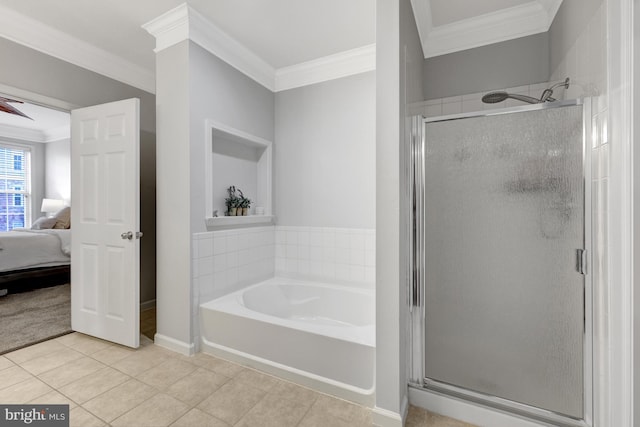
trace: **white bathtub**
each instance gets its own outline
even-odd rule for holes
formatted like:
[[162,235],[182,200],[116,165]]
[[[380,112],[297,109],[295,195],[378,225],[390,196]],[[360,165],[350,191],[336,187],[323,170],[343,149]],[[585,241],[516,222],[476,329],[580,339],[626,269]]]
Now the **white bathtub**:
[[201,330],[203,351],[243,363],[315,389],[366,405],[373,405],[375,346],[375,296],[372,290],[302,281],[285,278],[274,278],[201,305]]

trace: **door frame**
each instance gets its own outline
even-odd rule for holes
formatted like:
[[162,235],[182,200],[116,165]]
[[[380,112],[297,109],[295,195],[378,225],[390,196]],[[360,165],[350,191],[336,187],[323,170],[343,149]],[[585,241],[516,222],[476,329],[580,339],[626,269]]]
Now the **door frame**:
[[405,267],[409,273],[409,278],[418,273],[416,284],[410,283],[411,289],[408,290],[410,310],[410,339],[409,384],[414,395],[418,391],[442,393],[493,409],[506,410],[517,416],[526,416],[532,421],[550,421],[563,426],[585,427],[593,425],[594,411],[594,379],[606,373],[598,371],[600,364],[597,358],[599,354],[593,339],[594,305],[599,303],[593,301],[592,251],[592,198],[591,183],[592,111],[590,98],[555,102],[551,104],[537,104],[433,117],[413,116],[412,121],[412,131],[411,156],[423,156],[424,150],[414,150],[414,145],[419,144],[424,148],[425,136],[424,127],[427,123],[476,117],[483,117],[579,105],[583,107],[583,175],[584,197],[584,246],[587,250],[587,272],[584,276],[584,304],[585,326],[583,346],[583,388],[584,420],[575,420],[553,412],[516,403],[508,400],[471,391],[425,379],[424,371],[425,344],[423,323],[425,319],[425,286],[415,263],[419,263],[421,239],[413,240],[413,229],[419,221],[414,221],[425,201],[418,194],[422,189],[419,182],[414,179],[416,172],[420,177],[421,170],[415,171],[414,158],[410,159],[410,192],[415,199],[415,206],[409,209],[411,218],[407,225],[412,229],[406,231],[410,237],[411,254]]
[[[83,106],[71,103],[60,99],[47,96],[31,91],[0,83],[0,93],[4,94],[12,98],[24,101],[33,104],[52,109],[69,113],[70,114],[73,109],[85,108]],[[72,161],[71,151],[69,152],[70,162]],[[141,263],[142,256],[138,262]],[[71,128],[71,121],[69,125]],[[156,312],[156,318],[158,316]]]

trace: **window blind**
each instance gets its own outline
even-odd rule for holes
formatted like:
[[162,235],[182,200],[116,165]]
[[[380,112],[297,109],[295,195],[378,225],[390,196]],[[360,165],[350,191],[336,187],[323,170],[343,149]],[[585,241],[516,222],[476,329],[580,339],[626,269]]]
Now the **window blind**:
[[30,193],[30,150],[27,148],[0,144],[0,231],[8,231],[18,227],[24,227],[30,225],[30,206],[31,202]]

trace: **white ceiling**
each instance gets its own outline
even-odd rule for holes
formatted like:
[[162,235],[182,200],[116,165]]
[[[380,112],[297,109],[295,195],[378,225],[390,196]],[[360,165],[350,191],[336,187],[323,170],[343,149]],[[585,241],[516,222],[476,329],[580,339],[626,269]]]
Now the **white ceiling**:
[[532,0],[483,0],[479,1],[459,0],[431,0],[432,23],[435,27],[452,23],[466,19],[473,18],[489,13],[527,3]]
[[11,105],[19,110],[33,119],[31,120],[17,115],[0,112],[0,137],[24,140],[34,142],[49,142],[57,140],[69,138],[70,130],[70,113],[56,110],[28,103],[11,103]]
[[[151,92],[155,86],[154,38],[142,26],[185,2],[218,28],[252,52],[277,75],[308,62],[330,56],[335,63],[336,54],[368,47],[374,54],[375,32],[375,0],[118,0],[98,1],[76,0],[53,1],[33,0],[0,0],[0,37],[4,37],[61,59]],[[562,0],[411,0],[420,35],[425,58],[547,31]],[[351,58],[365,55],[367,50],[351,54]]]
[[548,30],[563,0],[411,0],[412,5],[421,40],[425,58],[446,54],[535,34],[548,31]]
[[[368,0],[185,0],[213,23],[251,50],[276,69],[375,43],[375,1]],[[53,1],[33,0],[0,0],[0,5],[30,17],[76,38],[120,56],[137,65],[150,70],[154,67],[154,38],[141,28],[142,25],[185,2],[184,0],[118,0],[98,1],[76,0]]]

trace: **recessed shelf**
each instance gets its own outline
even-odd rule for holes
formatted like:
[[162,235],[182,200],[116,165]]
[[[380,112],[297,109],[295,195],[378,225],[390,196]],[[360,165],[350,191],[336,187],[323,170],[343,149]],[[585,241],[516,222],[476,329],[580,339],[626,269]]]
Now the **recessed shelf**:
[[272,215],[251,215],[247,216],[232,216],[210,217],[206,217],[206,225],[208,229],[235,227],[254,225],[269,225],[275,223],[275,217]]
[[[206,138],[204,158],[205,162],[205,222],[208,229],[240,227],[264,224],[273,224],[274,220],[272,208],[272,142],[262,138],[211,120],[205,120]],[[226,191],[231,185],[243,189],[243,194],[251,200],[251,211],[261,206],[265,215],[235,216],[229,216],[211,217],[212,213],[216,211],[221,212],[228,210],[225,204]]]

